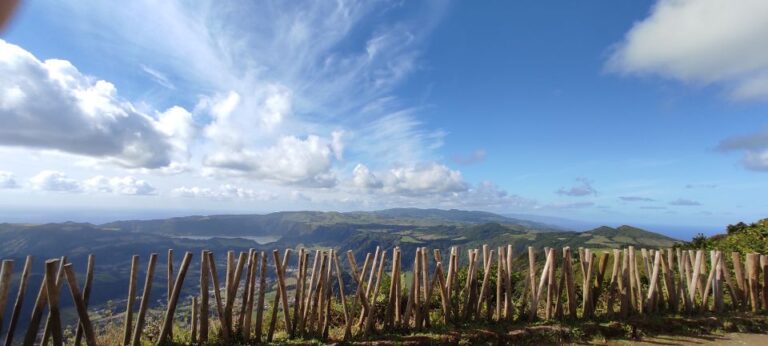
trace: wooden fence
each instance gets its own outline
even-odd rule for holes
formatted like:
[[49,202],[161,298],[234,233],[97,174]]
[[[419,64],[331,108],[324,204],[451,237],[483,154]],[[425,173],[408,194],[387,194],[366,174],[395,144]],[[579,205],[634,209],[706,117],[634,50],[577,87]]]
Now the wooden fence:
[[[237,258],[232,250],[227,253],[224,286],[220,283],[213,252],[203,250],[200,257],[199,296],[192,297],[191,344],[205,344],[212,332],[226,342],[271,342],[280,326],[288,338],[313,337],[328,340],[331,329],[342,340],[373,334],[382,329],[407,331],[424,329],[437,324],[460,324],[472,320],[499,323],[516,320],[593,318],[599,315],[621,317],[630,315],[667,313],[700,314],[707,311],[746,310],[755,312],[768,307],[768,257],[764,255],[697,251],[680,249],[640,250],[639,256],[633,247],[603,251],[544,248],[542,262],[533,248],[516,258],[511,245],[493,250],[486,245],[479,249],[468,249],[465,264],[460,264],[461,251],[455,246],[444,259],[439,249],[418,248],[413,256],[411,275],[404,275],[400,248],[369,252],[360,268],[352,251],[346,253],[347,266],[342,267],[338,255],[333,249],[309,251],[304,249],[266,252],[241,252]],[[97,339],[88,311],[88,302],[93,279],[94,257],[89,255],[82,291],[72,265],[64,258],[46,260],[44,279],[38,291],[22,344],[33,345],[40,338],[44,344],[62,345],[63,337],[59,303],[62,286],[66,283],[79,316],[74,344],[96,345]],[[132,257],[122,345],[140,345],[158,256],[152,253],[149,258],[138,312],[134,313],[139,257]],[[167,262],[168,296],[166,309],[156,344],[161,345],[173,339],[172,330],[175,312],[193,255],[186,252],[178,268],[174,268],[173,252],[169,249]],[[28,256],[20,275],[18,292],[9,322],[5,345],[12,345],[33,260]],[[5,259],[0,270],[0,334],[4,325],[4,315],[14,263]],[[277,289],[272,302],[265,302],[268,277],[273,269],[276,279]],[[295,263],[293,270],[296,282],[291,292],[286,283],[290,263]],[[49,311],[41,334],[44,310]],[[333,319],[332,310],[343,317]]]

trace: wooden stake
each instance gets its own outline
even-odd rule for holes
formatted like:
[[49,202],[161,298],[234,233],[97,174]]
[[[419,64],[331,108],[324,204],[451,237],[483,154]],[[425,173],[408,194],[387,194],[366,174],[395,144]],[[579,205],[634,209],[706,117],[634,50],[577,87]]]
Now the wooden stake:
[[343,340],[348,340],[351,336],[351,319],[349,314],[346,301],[346,297],[344,289],[344,284],[342,278],[338,257],[335,252],[333,258],[333,259],[339,287],[339,291],[344,317],[345,324],[344,329],[344,333]]
[[241,304],[239,313],[238,324],[243,338],[247,340],[248,335],[244,334],[245,330],[244,326],[245,322],[246,312],[248,305],[249,294],[250,290],[250,286],[252,278],[252,270],[254,267],[253,259],[253,255],[254,249],[249,249],[249,250],[246,256],[247,258],[247,264],[245,267],[245,280],[241,297]]
[[760,271],[762,272],[762,276],[763,280],[762,279],[761,289],[763,301],[763,308],[768,308],[768,256],[764,255],[759,255],[760,259]]
[[396,277],[399,276],[399,270],[398,266],[399,256],[399,248],[396,247],[393,251],[393,264],[391,269],[390,280],[390,284],[388,296],[388,303],[385,312],[385,318],[384,322],[386,327],[391,327],[393,324],[393,315],[394,311],[397,292],[397,286],[395,283]]
[[170,339],[170,330],[171,332],[176,307],[186,273],[192,258],[192,253],[186,252],[184,256],[175,281],[173,285],[173,289],[170,301],[166,311],[165,316],[157,343],[158,346],[163,345]]
[[[311,312],[310,312],[313,296],[315,292],[316,281],[319,279],[319,271],[318,273],[321,258],[321,254],[320,250],[316,250],[313,262],[312,272],[311,273],[309,283],[309,290],[305,294],[306,298],[302,308],[302,316],[299,327],[299,331],[302,335],[306,334],[305,326]],[[351,257],[351,261],[355,261],[350,250],[347,255]],[[357,276],[354,277],[357,279]]]
[[206,251],[206,255],[208,258],[208,264],[213,285],[214,297],[216,302],[217,314],[220,322],[222,337],[226,344],[230,339],[230,327],[226,318],[223,300],[221,294],[221,288],[217,271],[215,260],[211,251]]
[[96,340],[92,325],[87,312],[86,304],[83,299],[83,296],[78,286],[76,276],[72,267],[72,264],[66,264],[64,268],[71,295],[75,304],[80,321],[79,325],[83,327],[87,346],[96,346]]
[[[476,315],[480,317],[483,303],[486,301],[488,294],[488,285],[490,278],[490,270],[492,262],[493,250],[490,250],[487,254],[484,252],[484,259],[483,257],[484,265],[484,273],[481,288],[477,305],[476,310]],[[484,250],[488,247],[484,246]]]
[[282,300],[283,304],[284,320],[286,329],[290,331],[290,317],[284,279],[284,272],[287,266],[290,254],[290,249],[286,249],[281,263],[278,249],[273,251],[273,257],[275,264],[275,268],[277,275],[278,290],[276,293],[272,311],[272,315],[267,337],[267,342],[272,342],[278,313],[278,306]]
[[64,263],[60,263],[60,260],[56,259],[46,261],[45,272],[45,281],[49,311],[48,325],[53,341],[53,346],[63,346],[63,337],[59,306],[59,288],[57,284],[58,279],[57,271],[57,267],[62,267],[62,272],[63,270]]
[[234,317],[233,310],[236,299],[243,268],[247,259],[247,253],[244,252],[240,252],[235,268],[228,276],[230,280],[227,286],[225,308],[225,313],[227,324],[230,328],[230,334],[234,333]]
[[548,253],[544,267],[542,271],[541,275],[537,289],[535,283],[531,284],[532,289],[536,291],[536,294],[532,300],[530,310],[530,319],[532,320],[536,319],[538,310],[538,303],[540,299],[541,293],[543,291],[544,285],[547,281],[549,276],[549,268],[554,260],[554,250],[550,248],[550,252]]
[[653,312],[655,307],[653,303],[655,299],[654,298],[657,293],[657,287],[659,271],[661,264],[661,254],[659,251],[655,251],[654,260],[650,280],[648,293],[646,298],[647,308],[648,312]]
[[139,262],[139,255],[132,255],[131,266],[129,280],[128,296],[126,306],[123,333],[123,340],[122,345],[126,345],[130,343],[131,337],[133,317],[133,308],[135,304],[137,274]]
[[198,300],[196,296],[193,296],[191,300],[192,300],[191,309],[192,309],[191,313],[190,330],[190,340],[193,345],[197,343],[197,336],[198,314]]
[[261,260],[259,284],[259,293],[257,303],[257,309],[255,327],[255,333],[256,331],[255,339],[256,343],[261,342],[262,331],[263,317],[264,304],[266,287],[266,280],[267,260],[266,253],[262,251],[260,255]]
[[208,342],[208,337],[209,299],[209,273],[210,271],[208,261],[207,250],[201,250],[200,281],[200,309],[199,318],[200,322],[199,339],[200,344],[203,345]]
[[[60,259],[55,281],[56,282],[57,294],[59,294],[62,286],[65,280],[64,275],[64,270],[63,266],[67,263],[66,257],[62,256]],[[48,340],[52,339],[51,338],[51,324],[54,322],[50,313],[50,306],[49,309],[49,313],[44,329],[42,342],[44,346],[48,346]]]
[[26,256],[25,264],[20,279],[19,287],[11,316],[8,330],[5,341],[5,346],[12,346],[13,338],[18,321],[20,316],[24,298],[27,287],[28,286],[29,276],[32,264],[32,256]]
[[[134,333],[133,331],[131,346],[139,346],[144,324],[146,311],[147,311],[149,304],[151,288],[154,275],[155,267],[158,255],[153,252],[150,256],[147,268],[144,286],[143,287],[142,297],[136,323],[134,327]],[[88,284],[86,284],[86,290],[88,290]],[[88,268],[91,268],[90,264]]]
[[368,335],[373,331],[375,326],[376,308],[375,300],[379,293],[381,282],[381,278],[383,273],[384,263],[386,262],[386,258],[387,250],[381,252],[376,276],[375,287],[373,293],[372,304],[370,304],[370,309],[368,314],[366,318],[365,329],[365,334]]
[[13,270],[14,262],[13,260],[3,260],[2,265],[0,269],[0,334],[2,330],[4,318],[4,314],[10,289]]
[[297,260],[296,281],[294,297],[293,318],[291,325],[292,329],[290,333],[292,335],[296,335],[299,322],[298,319],[300,315],[301,311],[301,307],[303,300],[303,291],[304,287],[303,268],[305,265],[306,256],[305,258],[305,250],[303,247],[299,249]]
[[[169,306],[170,303],[172,292],[174,282],[173,281],[173,250],[168,248],[167,255],[167,295],[166,302]],[[172,328],[169,332],[168,338],[172,340],[173,338],[173,332]]]
[[736,283],[738,287],[737,294],[739,298],[739,303],[744,308],[747,304],[747,293],[748,289],[745,284],[745,279],[743,271],[743,266],[741,262],[741,258],[740,253],[736,252],[731,253],[734,270],[734,275],[736,279]]
[[566,286],[567,288],[566,293],[569,310],[570,318],[575,319],[577,314],[575,287],[573,275],[572,260],[572,255],[570,247],[566,247],[563,249],[564,265],[563,270],[566,277]]
[[256,283],[256,273],[259,263],[259,259],[257,251],[254,249],[250,249],[249,254],[249,264],[248,268],[246,301],[244,317],[242,324],[242,338],[247,341],[250,340],[254,301],[255,297]]

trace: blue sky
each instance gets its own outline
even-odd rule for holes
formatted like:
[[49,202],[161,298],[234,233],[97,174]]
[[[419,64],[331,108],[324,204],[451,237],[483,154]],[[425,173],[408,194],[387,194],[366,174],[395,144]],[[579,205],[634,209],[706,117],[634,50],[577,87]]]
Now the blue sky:
[[713,232],[732,222],[756,220],[765,216],[768,166],[768,128],[764,119],[768,94],[768,50],[762,42],[768,31],[768,4],[758,0],[559,1],[407,2],[399,1],[273,2],[141,1],[129,2],[27,1],[1,37],[0,72],[11,77],[0,80],[0,115],[7,121],[0,133],[0,205],[7,209],[140,210],[183,212],[264,212],[280,210],[363,210],[405,206],[474,209],[505,213],[548,215],[600,223],[654,225],[659,229]]

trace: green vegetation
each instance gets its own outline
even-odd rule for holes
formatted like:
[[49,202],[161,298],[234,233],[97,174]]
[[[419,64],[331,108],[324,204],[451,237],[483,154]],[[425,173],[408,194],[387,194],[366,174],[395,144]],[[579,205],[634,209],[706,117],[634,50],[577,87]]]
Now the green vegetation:
[[684,247],[697,249],[720,250],[727,252],[737,251],[743,254],[755,252],[764,254],[768,252],[768,219],[763,219],[750,224],[746,224],[742,222],[732,225],[728,225],[725,234],[720,234],[709,237],[700,234],[694,237],[691,242],[684,244]]

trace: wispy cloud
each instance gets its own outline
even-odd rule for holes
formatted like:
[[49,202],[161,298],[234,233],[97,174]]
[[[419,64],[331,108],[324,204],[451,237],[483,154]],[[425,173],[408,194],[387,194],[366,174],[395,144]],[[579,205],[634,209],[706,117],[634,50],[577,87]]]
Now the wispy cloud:
[[158,84],[168,89],[175,90],[176,88],[174,84],[170,82],[170,81],[166,75],[158,71],[147,66],[142,64],[140,65],[141,69],[151,77]]
[[630,202],[650,202],[655,201],[654,199],[646,197],[634,196],[620,196],[619,199],[623,201]]
[[597,195],[597,191],[592,185],[592,181],[586,178],[581,177],[576,179],[577,184],[569,188],[565,188],[561,187],[560,189],[556,191],[557,194],[562,195],[580,197],[592,195]]
[[698,188],[707,189],[711,189],[716,188],[719,186],[717,184],[699,183],[694,183],[690,184],[686,184],[685,187],[687,189],[700,189]]
[[739,151],[743,152],[742,165],[749,170],[762,171],[768,171],[768,129],[763,131],[747,135],[731,137],[723,140],[717,145],[717,149],[726,152],[735,151]]
[[676,206],[698,206],[703,205],[699,202],[694,200],[679,198],[668,203],[671,205]]
[[462,165],[470,165],[483,162],[487,156],[487,152],[483,149],[478,149],[468,154],[456,154],[452,157],[452,161],[457,164]]

